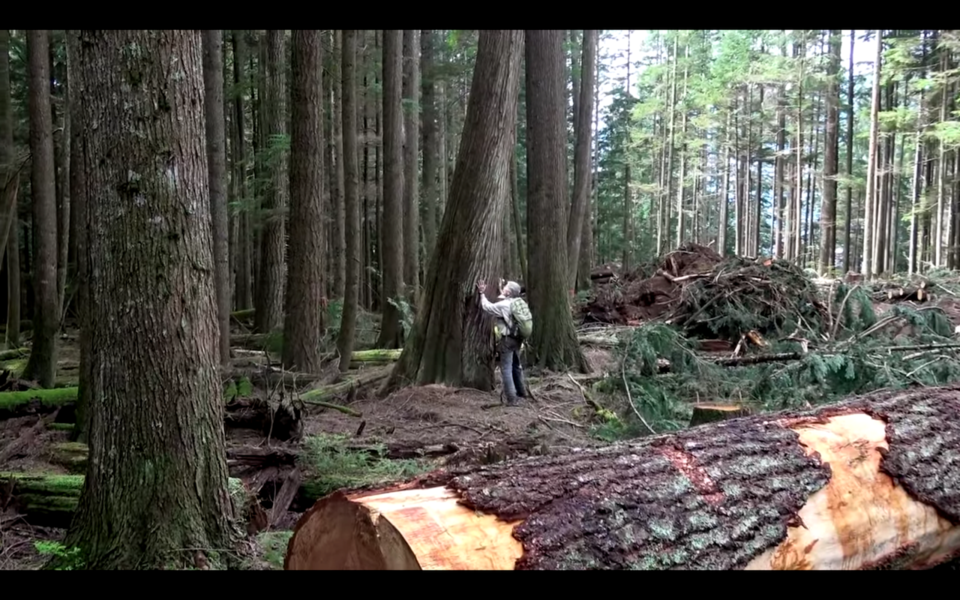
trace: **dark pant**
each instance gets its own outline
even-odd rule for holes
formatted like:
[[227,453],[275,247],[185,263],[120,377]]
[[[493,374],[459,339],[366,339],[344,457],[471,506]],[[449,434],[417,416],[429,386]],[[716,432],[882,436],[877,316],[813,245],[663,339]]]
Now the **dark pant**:
[[513,402],[519,397],[526,397],[523,379],[523,371],[519,353],[522,345],[520,341],[507,335],[500,339],[499,347],[500,353],[500,367],[504,394],[508,402]]

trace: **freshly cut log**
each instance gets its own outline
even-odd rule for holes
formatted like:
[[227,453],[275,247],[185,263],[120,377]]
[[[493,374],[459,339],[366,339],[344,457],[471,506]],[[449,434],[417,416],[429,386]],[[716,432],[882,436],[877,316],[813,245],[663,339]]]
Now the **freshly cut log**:
[[701,425],[745,416],[749,416],[750,412],[746,407],[735,405],[729,405],[703,403],[694,405],[689,427],[695,427]]
[[873,394],[819,409],[750,416],[620,445],[478,467],[439,471],[388,489],[338,492],[319,500],[300,520],[288,545],[285,569],[661,569],[834,570],[930,568],[960,554],[960,386]]

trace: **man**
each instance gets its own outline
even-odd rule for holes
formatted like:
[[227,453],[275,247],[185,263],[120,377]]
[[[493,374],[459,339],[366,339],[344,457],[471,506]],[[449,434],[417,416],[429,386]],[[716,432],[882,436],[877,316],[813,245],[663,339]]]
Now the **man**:
[[519,404],[518,398],[526,398],[527,394],[524,387],[520,352],[524,338],[519,334],[514,310],[515,304],[523,304],[522,308],[526,310],[526,304],[520,297],[523,289],[516,282],[510,281],[501,287],[498,302],[492,304],[484,294],[487,285],[481,280],[477,285],[480,296],[482,309],[495,317],[494,334],[500,355],[500,366],[504,392],[507,406],[513,407]]

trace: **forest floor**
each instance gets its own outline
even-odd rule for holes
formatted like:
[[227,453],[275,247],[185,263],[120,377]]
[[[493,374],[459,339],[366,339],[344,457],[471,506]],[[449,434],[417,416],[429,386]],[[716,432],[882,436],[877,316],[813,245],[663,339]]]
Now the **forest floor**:
[[[366,381],[365,385],[333,387],[340,378],[333,360],[319,376],[294,379],[276,367],[282,342],[277,335],[253,337],[247,327],[250,311],[236,314],[232,339],[236,357],[224,381],[229,475],[241,479],[260,507],[248,515],[248,546],[243,569],[281,569],[288,539],[300,516],[319,498],[338,489],[386,484],[448,465],[482,464],[591,446],[689,427],[697,406],[734,405],[753,413],[816,404],[882,387],[943,384],[960,379],[960,350],[956,333],[960,325],[960,275],[948,273],[871,284],[820,278],[774,260],[722,259],[703,247],[687,246],[622,275],[613,265],[596,270],[594,290],[578,299],[574,308],[582,348],[593,370],[592,374],[527,372],[532,397],[516,409],[501,406],[499,388],[489,393],[435,385],[404,388],[381,400],[375,393],[392,360],[379,356],[357,358],[345,378]],[[70,409],[65,405],[52,425],[50,408],[0,420],[0,472],[84,474],[84,449],[69,445]],[[18,505],[0,477],[0,570],[38,569],[49,554],[60,553],[64,529],[50,526]],[[75,330],[61,340],[58,386],[77,386],[79,355]],[[0,361],[0,391],[17,388],[25,356]],[[358,325],[358,349],[373,350],[378,317],[363,312]],[[328,346],[338,326],[335,305],[327,322]]]

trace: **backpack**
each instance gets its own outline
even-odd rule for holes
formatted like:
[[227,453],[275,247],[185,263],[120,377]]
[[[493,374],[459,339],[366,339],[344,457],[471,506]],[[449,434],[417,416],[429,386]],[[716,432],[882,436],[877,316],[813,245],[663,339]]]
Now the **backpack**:
[[529,339],[532,334],[532,315],[526,302],[521,298],[517,298],[511,301],[511,315],[513,324],[511,332],[511,337],[517,337],[524,340]]

